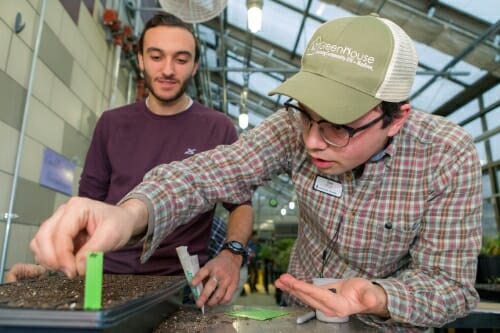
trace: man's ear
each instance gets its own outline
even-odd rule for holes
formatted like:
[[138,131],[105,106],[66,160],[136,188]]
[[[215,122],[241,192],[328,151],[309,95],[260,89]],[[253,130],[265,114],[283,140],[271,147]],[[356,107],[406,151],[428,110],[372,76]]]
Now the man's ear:
[[393,119],[392,123],[389,126],[388,136],[392,136],[396,135],[399,130],[404,124],[406,120],[409,116],[410,115],[411,107],[409,103],[406,103],[402,105],[401,104],[399,117]]
[[143,58],[142,54],[138,53],[137,56],[138,60],[138,64],[141,71],[144,71],[144,65]]
[[192,77],[194,77],[196,75],[198,67],[199,67],[199,62],[195,62],[194,65],[193,71],[192,73]]

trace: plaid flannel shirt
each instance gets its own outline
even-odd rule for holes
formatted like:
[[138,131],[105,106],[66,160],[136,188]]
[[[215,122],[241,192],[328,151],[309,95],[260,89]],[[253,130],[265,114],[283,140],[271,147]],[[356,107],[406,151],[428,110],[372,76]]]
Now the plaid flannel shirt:
[[[324,273],[325,277],[364,277],[382,286],[388,295],[389,320],[370,315],[357,315],[362,321],[386,329],[408,326],[437,327],[468,313],[477,305],[479,297],[474,288],[477,260],[482,235],[481,224],[482,201],[481,196],[481,168],[472,139],[465,131],[444,118],[413,110],[405,124],[386,149],[384,156],[376,161],[366,163],[362,175],[357,177],[351,172],[335,176],[320,173],[310,161],[299,133],[291,125],[286,111],[280,110],[242,137],[235,144],[199,154],[187,160],[157,167],[149,172],[142,183],[125,198],[139,198],[148,206],[150,219],[148,231],[145,237],[143,261],[147,258],[164,236],[199,212],[209,209],[217,201],[240,203],[249,200],[254,189],[281,173],[287,173],[293,179],[299,206],[299,224],[297,240],[291,255],[289,272],[297,278],[308,281],[319,274],[322,263],[322,253],[326,248],[333,253],[325,264]],[[340,184],[342,188],[340,198],[316,189],[314,185],[318,176]]]

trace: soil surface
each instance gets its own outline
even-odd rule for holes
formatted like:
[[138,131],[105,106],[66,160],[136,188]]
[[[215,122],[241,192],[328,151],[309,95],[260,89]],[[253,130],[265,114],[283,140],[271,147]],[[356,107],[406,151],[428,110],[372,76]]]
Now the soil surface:
[[203,316],[199,308],[185,308],[185,307],[175,312],[171,315],[157,327],[154,333],[170,333],[174,332],[181,333],[201,333],[205,332],[209,329],[213,329],[222,324],[231,324],[235,319],[226,315],[222,312],[213,312],[207,311]]
[[[69,279],[61,274],[56,274],[40,279],[26,280],[18,282],[4,284],[0,285],[0,308],[21,308],[64,310],[83,310],[84,286],[84,277],[78,277],[74,279]],[[102,299],[102,309],[112,308],[112,307],[123,304],[157,290],[166,288],[184,278],[177,276],[155,276],[133,275],[120,275],[104,274],[103,278]]]

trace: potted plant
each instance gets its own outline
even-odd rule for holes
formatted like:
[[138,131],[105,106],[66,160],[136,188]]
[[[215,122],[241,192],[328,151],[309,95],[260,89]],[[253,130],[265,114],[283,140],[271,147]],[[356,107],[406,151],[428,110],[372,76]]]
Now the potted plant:
[[483,236],[483,243],[480,254],[478,257],[477,283],[500,283],[500,234],[495,237],[489,236]]

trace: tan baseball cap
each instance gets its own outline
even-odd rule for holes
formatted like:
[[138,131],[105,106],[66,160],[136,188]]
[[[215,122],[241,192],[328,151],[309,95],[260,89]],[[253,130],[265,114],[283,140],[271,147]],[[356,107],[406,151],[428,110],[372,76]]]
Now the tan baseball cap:
[[304,52],[300,71],[269,93],[269,95],[280,94],[291,97],[312,110],[327,121],[338,124],[349,123],[359,118],[383,101],[400,102],[408,99],[415,76],[418,63],[417,55],[414,44],[409,36],[396,24],[375,14],[359,16],[336,19],[322,24],[313,35]]

